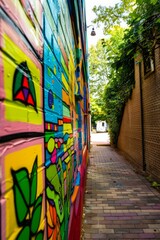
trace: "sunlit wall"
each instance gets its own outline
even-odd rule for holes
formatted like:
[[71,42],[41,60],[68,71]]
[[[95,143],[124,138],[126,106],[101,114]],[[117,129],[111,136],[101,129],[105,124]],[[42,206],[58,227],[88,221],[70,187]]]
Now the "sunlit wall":
[[86,34],[85,2],[77,0],[0,0],[0,128],[0,179],[1,183],[0,212],[0,239],[7,239],[80,239],[83,202],[89,143],[88,86]]

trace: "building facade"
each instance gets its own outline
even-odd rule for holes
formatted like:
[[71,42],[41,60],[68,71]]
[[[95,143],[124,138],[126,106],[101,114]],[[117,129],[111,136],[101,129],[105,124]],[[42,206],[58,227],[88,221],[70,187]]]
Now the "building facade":
[[87,165],[89,142],[90,136],[88,108],[89,103],[88,86],[88,69],[87,60],[85,0],[0,0],[0,128],[0,179],[1,183],[0,212],[0,239],[80,239],[85,179]]

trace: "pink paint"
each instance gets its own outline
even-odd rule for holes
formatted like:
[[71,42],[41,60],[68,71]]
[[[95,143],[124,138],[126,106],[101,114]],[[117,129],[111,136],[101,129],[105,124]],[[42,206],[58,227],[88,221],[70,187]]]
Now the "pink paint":
[[[21,5],[19,1],[3,0],[0,1],[0,6],[5,10],[10,17],[17,25],[28,39],[29,41],[41,58],[42,58],[43,52],[43,42],[42,33],[39,27],[38,28],[38,24],[36,24],[36,29],[34,29],[34,28],[27,15],[27,14]],[[42,6],[40,2],[41,1],[36,1],[37,8],[39,8],[39,13],[38,20],[41,26],[42,26]],[[32,3],[30,6],[31,6],[30,11],[32,12],[32,16],[34,16]],[[22,12],[19,11],[20,7],[22,8]],[[36,22],[36,20],[34,17],[34,22]]]
[[[0,102],[0,117],[1,127],[0,136],[3,136],[16,133],[27,132],[44,132],[43,116],[42,119],[42,124],[38,124],[26,122],[16,121],[15,122],[9,121],[5,119],[5,110],[6,106],[5,106],[4,102]],[[16,44],[18,45],[18,46],[33,63],[39,69],[40,73],[40,106],[38,106],[39,110],[43,108],[42,93],[42,87],[41,89],[42,83],[42,68],[41,64],[24,43],[18,34],[5,22],[1,19],[0,20],[0,31],[2,35],[5,34]],[[4,86],[4,82],[3,80],[1,81],[0,82],[0,98],[2,99],[6,99],[6,96]],[[4,72],[3,65],[2,54],[0,54],[0,78],[4,79]],[[1,36],[0,46],[3,50],[4,46],[4,41],[2,37]],[[11,106],[11,104],[8,100],[7,104],[13,108],[13,113],[14,115],[14,110],[13,105]],[[26,115],[33,114],[29,111],[27,111]],[[20,111],[19,114],[21,114]]]
[[55,147],[51,157],[51,162],[55,164],[56,163],[57,155],[57,151]]
[[5,240],[6,238],[6,199],[2,199],[0,200],[1,212],[0,220],[1,222],[1,235],[0,236],[3,238],[0,240]]

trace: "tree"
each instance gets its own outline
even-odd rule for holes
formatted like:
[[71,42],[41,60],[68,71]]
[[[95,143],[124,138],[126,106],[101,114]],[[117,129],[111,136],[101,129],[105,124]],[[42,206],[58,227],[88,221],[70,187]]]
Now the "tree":
[[111,64],[113,63],[112,60],[115,55],[116,57],[118,53],[117,50],[117,45],[118,47],[122,43],[122,39],[124,35],[124,30],[120,27],[116,26],[109,32],[110,36],[108,39],[103,39],[99,40],[96,46],[92,46],[89,50],[90,54],[89,57],[89,61],[90,83],[90,88],[91,104],[91,108],[92,124],[94,125],[96,120],[106,120],[105,106],[104,97],[104,90],[109,78],[115,74],[112,71]]
[[120,2],[116,4],[112,7],[98,6],[94,6],[93,10],[97,16],[94,20],[93,22],[99,24],[97,25],[103,24],[104,28],[104,34],[107,34],[110,29],[115,26],[120,26],[122,23],[127,22],[128,17],[131,12],[132,12],[136,5],[136,0],[121,0]]
[[98,120],[103,120],[104,118],[104,114],[102,108],[104,103],[103,102],[103,91],[104,87],[108,80],[107,79],[107,75],[108,75],[107,71],[107,67],[106,62],[107,61],[105,51],[104,53],[103,47],[101,41],[99,41],[95,47],[93,46],[90,48],[89,53],[89,62],[90,82],[90,93],[91,99],[90,97],[91,103],[91,116],[92,124],[95,125],[95,122]]
[[[110,38],[104,39],[103,44],[107,56],[106,58],[107,78],[108,82],[104,91],[104,110],[106,119],[109,124],[111,140],[115,145],[117,142],[124,106],[131,94],[134,86],[134,61],[135,53],[140,52],[145,57],[153,57],[155,48],[160,46],[160,0],[139,0],[135,1],[131,0],[123,0],[118,4],[109,8],[100,6],[93,9],[97,15],[97,17],[94,22],[104,24],[104,33],[109,34]],[[115,29],[118,29],[117,24],[119,24],[123,21],[126,21],[127,25],[124,35],[122,34],[118,35]]]

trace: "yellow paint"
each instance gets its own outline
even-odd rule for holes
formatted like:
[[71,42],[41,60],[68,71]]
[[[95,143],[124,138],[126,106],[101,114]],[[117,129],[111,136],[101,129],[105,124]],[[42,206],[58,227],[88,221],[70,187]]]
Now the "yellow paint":
[[53,69],[55,76],[57,72],[56,67],[57,66],[54,66],[54,71]]
[[66,159],[64,160],[67,165],[69,163],[71,159],[70,160],[70,156],[66,157],[68,158],[64,158]]
[[63,172],[64,179],[66,179],[66,171]]
[[[41,145],[43,144],[35,144],[37,145],[30,146],[14,152],[7,155],[6,156],[4,160],[4,164],[5,184],[5,190],[6,194],[4,195],[6,200],[6,217],[5,221],[6,231],[6,239],[8,239],[11,233],[16,232],[18,233],[20,230],[17,225],[16,216],[14,206],[14,197],[12,188],[13,186],[13,182],[11,173],[11,169],[16,170],[23,168],[27,168],[29,173],[31,173],[34,161],[35,161],[36,155],[38,159],[37,182],[37,196],[38,196],[43,192],[44,188],[44,168],[42,168],[43,164],[43,152],[42,150],[44,146]],[[44,208],[42,208],[41,220],[41,222],[44,217]]]
[[68,106],[70,102],[69,101],[69,96],[68,95],[64,89],[62,89],[62,99]]
[[55,142],[53,138],[50,138],[48,142],[48,150],[51,154],[52,153],[55,147]]
[[67,166],[69,170],[71,166],[71,163],[69,161]]
[[[17,65],[14,62],[3,54],[2,55],[4,70],[4,78],[5,100],[4,102],[5,106],[5,117],[8,121],[27,122],[32,123],[37,125],[41,125],[43,121],[43,115],[40,109],[42,106],[42,102],[41,104],[42,98],[42,94],[41,96],[42,89],[40,85],[41,73],[40,63],[37,67],[29,57],[5,34],[3,36],[4,45],[3,47],[4,51],[8,52],[14,59]],[[32,76],[32,81],[33,79],[36,95],[36,100],[37,102],[38,114],[32,106],[27,106],[27,107],[22,103],[18,101],[13,101],[12,96],[12,90],[14,73],[17,66],[19,64],[27,60],[27,64]]]
[[73,133],[71,123],[64,123],[63,126],[63,132],[65,133],[72,134]]
[[[27,16],[25,13],[24,9],[22,8],[21,3],[15,0],[14,1],[15,9],[19,10],[17,11],[21,18],[25,23],[27,25],[29,34],[32,39],[37,46],[40,46],[41,42],[40,44],[40,31],[37,30],[39,30],[38,27],[34,28],[32,24],[32,22]],[[36,7],[34,10],[35,12],[35,9],[37,10],[36,12],[37,14],[38,10],[39,12],[41,7],[39,3],[38,5],[36,3]],[[39,19],[41,18],[40,14],[42,13],[40,11],[39,13]],[[37,0],[36,2],[38,2]],[[33,4],[33,1],[32,2]],[[38,6],[39,5],[39,8]]]
[[[44,146],[41,145],[43,144],[38,144],[36,145],[30,146],[14,152],[7,155],[6,156],[4,161],[5,171],[5,178],[6,180],[5,189],[8,190],[12,188],[13,184],[11,172],[11,167],[13,170],[17,170],[24,167],[28,169],[29,172],[31,172],[36,156],[37,156],[38,160],[38,167],[40,167],[43,165],[42,154],[43,154],[42,150]],[[39,190],[37,193],[37,194],[41,192],[43,185],[42,176],[39,176],[38,182],[42,182],[39,185]]]
[[63,73],[62,74],[62,82],[66,90],[69,91],[69,86],[67,81]]

